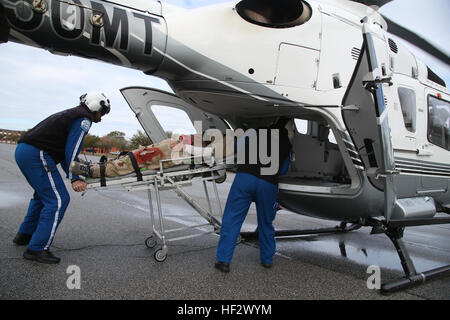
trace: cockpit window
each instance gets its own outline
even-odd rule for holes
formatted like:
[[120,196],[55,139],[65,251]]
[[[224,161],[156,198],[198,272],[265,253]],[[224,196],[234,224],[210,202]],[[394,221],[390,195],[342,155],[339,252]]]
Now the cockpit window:
[[277,28],[287,28],[300,25],[308,21],[311,17],[312,13],[312,9],[305,1],[301,0],[243,0],[236,5],[236,9],[240,16],[249,22],[266,27]]

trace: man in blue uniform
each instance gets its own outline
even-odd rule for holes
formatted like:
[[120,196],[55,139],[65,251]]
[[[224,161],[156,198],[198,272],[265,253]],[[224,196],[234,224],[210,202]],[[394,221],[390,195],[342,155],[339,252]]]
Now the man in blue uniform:
[[[246,151],[246,163],[238,166],[237,172],[228,196],[223,216],[219,243],[216,257],[217,261],[215,267],[223,272],[229,272],[229,266],[241,228],[252,202],[256,203],[259,242],[260,246],[260,256],[261,264],[268,269],[272,266],[272,260],[275,253],[275,231],[272,223],[275,218],[277,208],[278,184],[278,176],[286,173],[289,166],[291,145],[288,132],[285,127],[289,119],[282,117],[273,125],[268,130],[267,150],[272,154],[271,141],[270,135],[273,133],[272,129],[278,130],[279,136],[279,152],[278,156],[280,167],[276,174],[268,175],[263,175],[261,169],[271,164],[263,165],[258,158],[256,165],[248,162],[248,151],[250,147],[247,142]],[[258,150],[261,145],[258,140]]]
[[18,245],[29,245],[23,255],[25,259],[51,264],[59,263],[60,259],[52,254],[50,250],[56,231],[63,217],[70,200],[69,195],[62,178],[57,168],[57,164],[61,164],[61,166],[72,183],[72,187],[77,193],[85,190],[87,185],[81,178],[70,173],[70,164],[77,158],[83,144],[84,139],[90,129],[92,122],[100,122],[102,116],[110,112],[110,103],[103,93],[89,93],[80,97],[80,105],[52,115],[41,122],[25,134],[20,140],[15,152],[15,159],[21,171],[35,192],[30,202],[27,214],[13,242]]

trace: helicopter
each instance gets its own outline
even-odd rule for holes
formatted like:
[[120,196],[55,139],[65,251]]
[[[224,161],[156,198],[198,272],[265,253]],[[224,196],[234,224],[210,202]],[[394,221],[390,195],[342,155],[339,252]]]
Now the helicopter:
[[402,240],[405,227],[449,223],[450,202],[450,97],[445,82],[391,34],[396,35],[413,43],[447,64],[450,60],[446,54],[423,39],[380,14],[377,9],[391,0],[277,0],[241,0],[189,10],[177,8],[157,1],[137,0],[0,0],[0,41],[13,41],[45,49],[56,54],[74,55],[135,69],[166,80],[174,94],[152,88],[134,87],[122,88],[121,92],[152,141],[156,142],[168,138],[151,107],[164,105],[185,111],[192,122],[200,120],[204,129],[253,128],[268,118],[282,116],[306,122],[306,131],[295,131],[292,160],[288,172],[279,182],[279,201],[282,206],[296,213],[322,219],[338,221],[340,226],[331,230],[300,230],[278,231],[277,236],[300,234],[304,232],[347,232],[363,226],[372,228],[372,233],[385,233],[397,249],[405,277],[383,284],[381,291],[387,294],[448,273],[450,265],[418,273]]

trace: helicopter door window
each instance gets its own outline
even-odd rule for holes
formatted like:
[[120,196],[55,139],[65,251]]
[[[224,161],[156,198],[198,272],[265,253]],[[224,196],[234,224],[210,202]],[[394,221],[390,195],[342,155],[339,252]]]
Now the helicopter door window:
[[450,103],[446,101],[437,98],[433,96],[428,96],[428,139],[430,142],[447,150],[450,150],[450,142],[449,144],[450,136]]
[[195,134],[196,131],[189,117],[185,111],[176,108],[158,105],[153,105],[151,108],[155,116],[158,120],[160,124],[163,129],[170,137],[172,133],[185,134]]
[[266,27],[277,28],[287,28],[297,26],[305,23],[311,18],[312,10],[308,3],[302,0],[279,0],[275,1],[267,0],[243,0],[236,5],[236,10],[241,17],[251,23]]
[[298,133],[306,135],[308,132],[308,120],[299,119],[295,119],[294,121],[295,125],[296,128]]
[[330,129],[328,137],[328,140],[330,143],[337,144],[337,143],[336,139],[332,130]]
[[398,92],[401,108],[403,116],[405,128],[411,132],[416,132],[416,96],[414,90],[402,87],[398,87]]

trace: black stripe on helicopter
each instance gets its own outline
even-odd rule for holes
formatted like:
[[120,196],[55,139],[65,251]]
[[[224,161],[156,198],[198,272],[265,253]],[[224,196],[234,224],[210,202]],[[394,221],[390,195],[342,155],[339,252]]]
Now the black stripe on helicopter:
[[[119,44],[117,49],[127,51],[129,46],[130,22],[126,10],[116,6],[107,5],[112,8],[112,14],[108,14],[108,12],[103,4],[95,1],[89,1],[90,7],[86,6],[79,0],[64,1],[56,0],[49,0],[50,5],[49,14],[51,27],[55,34],[64,39],[69,40],[75,40],[82,36],[85,31],[90,34],[90,43],[96,45],[101,45],[101,34],[103,33],[105,47],[113,48],[114,44],[117,40],[120,34]],[[5,6],[5,13],[9,22],[12,27],[24,32],[31,32],[39,30],[44,24],[44,18],[47,10],[40,11],[33,7],[33,0],[11,0]],[[145,41],[144,54],[149,55],[152,53],[152,23],[160,23],[159,19],[155,17],[135,12],[132,12],[133,20],[144,22]],[[86,18],[91,17],[96,14],[101,17],[101,24],[86,24]],[[62,3],[77,9],[71,13],[67,13],[67,8],[64,16],[62,16]],[[64,25],[69,17],[71,20],[71,29]],[[92,13],[86,14],[89,9]]]

